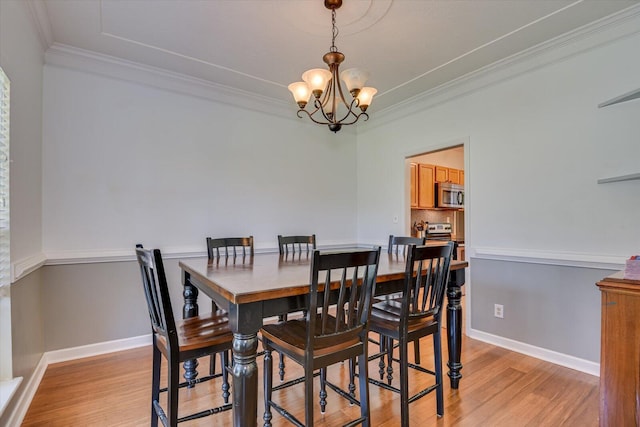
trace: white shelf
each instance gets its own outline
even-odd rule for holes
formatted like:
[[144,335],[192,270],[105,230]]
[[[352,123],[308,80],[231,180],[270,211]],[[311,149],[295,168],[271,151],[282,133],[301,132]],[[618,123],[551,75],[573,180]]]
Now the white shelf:
[[640,89],[634,90],[604,102],[598,105],[598,108],[600,108],[619,103],[629,101],[635,99],[640,98]]
[[609,183],[616,182],[632,180],[640,180],[640,173],[634,173],[636,174],[632,174],[614,177],[600,179],[596,182],[599,184]]

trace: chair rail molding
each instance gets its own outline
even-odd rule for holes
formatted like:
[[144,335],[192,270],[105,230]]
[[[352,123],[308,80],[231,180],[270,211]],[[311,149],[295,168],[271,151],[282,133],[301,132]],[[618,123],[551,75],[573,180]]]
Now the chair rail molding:
[[486,247],[469,247],[467,250],[467,257],[471,258],[517,262],[587,268],[612,270],[613,271],[618,271],[624,268],[626,257],[624,256],[582,253],[553,251],[543,251],[531,249],[498,248]]
[[47,259],[44,253],[40,252],[29,256],[15,262],[11,263],[11,284],[19,280],[46,264]]
[[[135,261],[136,259],[134,248],[126,249],[118,249],[73,250],[45,250],[44,259],[44,265],[53,265],[84,264],[114,262]],[[163,259],[179,259],[207,257],[207,250],[200,246],[187,246],[181,247],[175,246],[162,248]],[[358,245],[358,243],[348,241],[336,240],[323,240],[324,244],[317,246],[317,249],[329,249],[350,248]],[[279,249],[276,241],[274,246],[269,246],[255,247],[254,254],[269,253],[278,253]]]

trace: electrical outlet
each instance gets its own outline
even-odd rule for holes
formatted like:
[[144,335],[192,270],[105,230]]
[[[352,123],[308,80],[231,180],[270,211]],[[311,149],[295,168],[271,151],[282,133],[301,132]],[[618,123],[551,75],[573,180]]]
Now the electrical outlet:
[[398,215],[394,215],[393,218],[393,223],[398,223],[399,219]]
[[494,304],[494,317],[499,318],[504,318],[504,306],[500,304]]

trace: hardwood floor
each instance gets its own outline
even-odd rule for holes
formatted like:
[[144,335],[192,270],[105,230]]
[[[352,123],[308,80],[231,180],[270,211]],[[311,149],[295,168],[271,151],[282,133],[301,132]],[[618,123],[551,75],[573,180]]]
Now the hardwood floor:
[[[445,382],[445,416],[439,419],[435,414],[435,397],[434,392],[410,405],[411,424],[417,426],[574,426],[586,427],[598,425],[598,378],[464,337],[463,345],[463,377],[459,390],[450,390],[448,377]],[[47,369],[22,426],[147,426],[150,418],[151,347],[136,349],[51,365]],[[372,426],[396,427],[399,422],[399,396],[371,385]],[[220,405],[220,383],[216,380],[180,392],[180,415]],[[316,426],[336,426],[356,417],[360,410],[329,390],[327,413],[323,415],[316,409]],[[284,406],[303,420],[302,384],[274,394]],[[231,426],[231,411],[180,424],[184,426]],[[341,385],[348,377],[348,364],[330,367],[329,378]],[[426,338],[421,345],[423,363],[428,367],[432,365],[431,340]],[[410,388],[433,379],[428,375],[411,373]],[[287,366],[287,378],[293,378],[302,372],[290,360]],[[291,425],[274,413],[274,426]],[[377,374],[377,362],[370,362],[370,375]],[[203,359],[198,370],[206,371],[208,359]],[[263,410],[261,393],[258,406],[259,420]],[[262,371],[262,357],[257,363]]]

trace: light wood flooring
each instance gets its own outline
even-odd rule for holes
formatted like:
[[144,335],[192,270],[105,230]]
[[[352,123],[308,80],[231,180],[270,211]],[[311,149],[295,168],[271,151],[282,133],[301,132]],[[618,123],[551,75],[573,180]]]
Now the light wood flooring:
[[[464,337],[463,345],[463,376],[459,390],[451,390],[447,376],[445,383],[445,415],[439,419],[435,414],[435,397],[434,392],[410,405],[411,426],[576,426],[585,427],[598,425],[598,378]],[[47,369],[22,426],[148,426],[150,418],[151,347],[136,349],[51,365]],[[399,425],[399,396],[370,384],[372,426],[390,427]],[[180,392],[180,415],[220,405],[220,382],[214,380]],[[322,415],[317,407],[315,418],[318,426],[337,426],[357,417],[359,409],[329,390],[327,413]],[[298,417],[303,420],[303,386],[299,385],[273,394],[281,403]],[[231,426],[233,413],[227,412],[179,425],[186,426]],[[347,382],[348,364],[330,367],[329,377],[339,385]],[[421,345],[423,364],[432,368],[432,341],[427,337]],[[412,372],[410,380],[411,388],[432,381],[432,376]],[[287,378],[298,376],[302,371],[290,360],[287,366]],[[274,427],[291,425],[274,412]],[[377,362],[370,362],[370,375],[377,374]],[[208,366],[208,359],[203,359],[198,370],[204,372]],[[261,420],[263,408],[261,392],[257,414]],[[258,359],[261,376],[262,357]],[[446,354],[446,341],[442,347]]]

